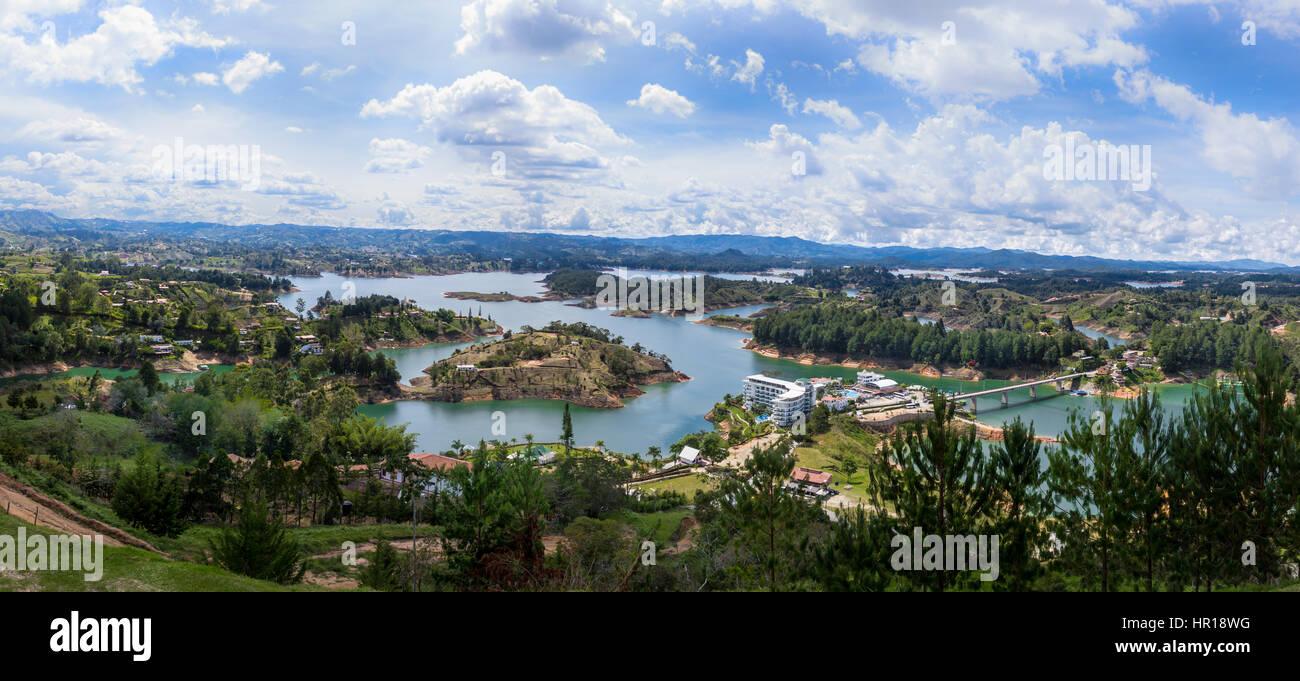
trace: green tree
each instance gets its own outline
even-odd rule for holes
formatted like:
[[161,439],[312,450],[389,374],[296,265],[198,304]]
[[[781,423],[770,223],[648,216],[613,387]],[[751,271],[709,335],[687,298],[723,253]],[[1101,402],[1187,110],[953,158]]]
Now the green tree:
[[562,419],[562,426],[561,441],[565,444],[566,454],[571,450],[574,438],[574,434],[569,405],[566,401]]
[[[964,428],[954,423],[955,403],[935,391],[931,396],[934,418],[928,422],[904,424],[869,462],[869,474],[877,508],[893,507],[896,511],[899,525],[906,529],[921,528],[927,535],[972,534],[980,530],[981,519],[989,503],[991,491],[989,468],[972,425]],[[906,574],[909,581],[942,591],[948,586],[950,575],[944,571],[914,571]]]
[[888,517],[859,506],[842,512],[837,522],[831,524],[824,540],[814,545],[808,573],[821,590],[836,592],[877,592],[885,590],[893,581],[892,571],[884,569],[889,565],[892,532]]
[[147,390],[148,395],[152,396],[157,392],[160,385],[160,379],[156,370],[152,363],[147,360],[143,362],[138,374],[139,379]]
[[1124,541],[1129,528],[1125,498],[1125,481],[1131,473],[1127,466],[1129,462],[1120,455],[1115,436],[1114,411],[1109,401],[1103,399],[1101,409],[1087,416],[1076,410],[1069,415],[1067,431],[1061,436],[1061,447],[1049,453],[1049,479],[1052,492],[1064,503],[1059,517],[1063,520],[1066,537],[1062,557],[1070,568],[1084,578],[1086,584],[1096,584],[1102,592],[1111,591],[1116,585],[1117,546]]
[[359,583],[379,591],[384,591],[388,592],[401,590],[408,582],[402,577],[403,567],[403,562],[396,549],[387,541],[380,539],[376,545],[375,555],[368,563],[359,570]]
[[302,561],[303,554],[299,543],[279,521],[271,517],[265,505],[246,498],[240,508],[236,525],[226,528],[209,543],[217,563],[228,570],[251,577],[283,583],[295,583],[301,580],[306,568]]
[[121,518],[142,527],[155,534],[165,536],[175,536],[183,530],[184,524],[182,511],[184,490],[178,477],[164,471],[161,462],[153,456],[146,453],[137,458],[133,469],[122,474],[117,482],[111,503],[113,511]]
[[784,439],[770,447],[756,449],[741,471],[724,479],[719,487],[720,520],[733,530],[737,548],[748,561],[734,567],[743,584],[773,591],[793,588],[808,548],[809,531],[813,524],[825,519],[820,509],[786,487],[795,465],[795,458],[788,453],[791,444]]
[[995,492],[994,501],[999,512],[995,522],[1000,536],[1000,572],[1003,577],[995,587],[1011,591],[1026,591],[1039,568],[1039,558],[1046,549],[1043,523],[1047,520],[1052,510],[1052,501],[1047,483],[1041,444],[1037,441],[1032,423],[1027,425],[1018,418],[1003,427],[1003,439],[991,451],[990,481]]

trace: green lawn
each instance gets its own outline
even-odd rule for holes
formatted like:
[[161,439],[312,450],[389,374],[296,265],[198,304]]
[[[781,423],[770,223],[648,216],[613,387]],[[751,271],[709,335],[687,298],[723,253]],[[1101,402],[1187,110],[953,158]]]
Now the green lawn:
[[716,486],[716,480],[706,475],[700,474],[691,474],[685,476],[663,480],[649,481],[632,487],[645,490],[652,490],[659,493],[666,492],[675,492],[684,494],[689,499],[693,499],[696,492],[702,490],[710,489]]
[[[797,466],[812,468],[833,473],[831,487],[847,497],[867,502],[866,490],[867,474],[863,469],[869,453],[874,451],[879,438],[856,426],[834,421],[829,432],[817,436],[811,445],[800,446],[795,449]],[[851,480],[840,470],[835,455],[843,455],[855,457],[859,465]],[[846,489],[845,484],[851,484],[853,489]]]
[[[284,585],[240,576],[216,566],[169,560],[156,554],[138,548],[104,546],[103,573],[100,581],[85,581],[83,573],[50,571],[30,572],[0,572],[0,591],[27,591],[31,590],[70,591],[312,591],[321,589],[307,585]],[[54,534],[46,528],[32,526],[0,511],[0,534],[15,536],[20,526],[25,526],[27,535],[42,534],[47,536]]]

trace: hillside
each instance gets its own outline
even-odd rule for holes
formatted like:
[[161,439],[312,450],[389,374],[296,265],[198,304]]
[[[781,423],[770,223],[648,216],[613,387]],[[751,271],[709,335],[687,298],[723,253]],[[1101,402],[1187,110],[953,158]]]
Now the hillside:
[[411,379],[412,388],[403,387],[404,397],[453,402],[473,400],[556,399],[594,408],[617,408],[622,406],[621,399],[644,394],[638,386],[689,380],[687,376],[673,370],[667,359],[636,346],[629,348],[621,344],[621,338],[609,338],[608,332],[583,325],[553,324],[541,330],[528,330],[497,341],[464,349],[426,369],[428,376]]
[[[197,222],[153,222],[102,218],[72,219],[32,210],[4,210],[0,212],[0,244],[28,248],[37,243],[77,248],[137,248],[137,257],[211,266],[255,265],[259,270],[308,274],[322,266],[354,268],[366,276],[386,276],[402,271],[438,273],[471,269],[471,261],[488,261],[516,271],[535,271],[596,264],[678,270],[749,271],[796,265],[867,263],[889,266],[1080,269],[1101,271],[1118,269],[1252,271],[1287,268],[1282,263],[1244,259],[1205,262],[1152,260],[1123,260],[1084,256],[1056,255],[1006,249],[825,244],[800,238],[733,234],[677,235],[642,238],[618,238],[546,233],[276,224],[235,225]],[[424,256],[458,257],[448,261],[422,260]],[[354,251],[371,248],[376,252],[363,257]],[[294,249],[313,250],[313,254],[293,253]]]

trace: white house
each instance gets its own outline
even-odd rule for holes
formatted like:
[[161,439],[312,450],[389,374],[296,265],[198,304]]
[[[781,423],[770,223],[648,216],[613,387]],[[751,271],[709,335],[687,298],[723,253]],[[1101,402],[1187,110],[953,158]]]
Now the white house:
[[698,449],[688,446],[684,446],[678,457],[681,462],[687,465],[694,466],[700,461],[700,452]]

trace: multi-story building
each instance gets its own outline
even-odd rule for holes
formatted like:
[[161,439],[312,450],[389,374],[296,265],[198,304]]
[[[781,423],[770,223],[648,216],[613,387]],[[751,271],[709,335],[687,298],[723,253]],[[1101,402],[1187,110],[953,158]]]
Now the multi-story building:
[[806,414],[810,412],[821,390],[821,386],[811,383],[806,379],[800,379],[797,383],[774,378],[759,374],[746,377],[744,385],[745,400],[750,404],[762,404],[769,408],[773,422],[778,425],[784,427],[791,425],[795,420],[798,413]]

